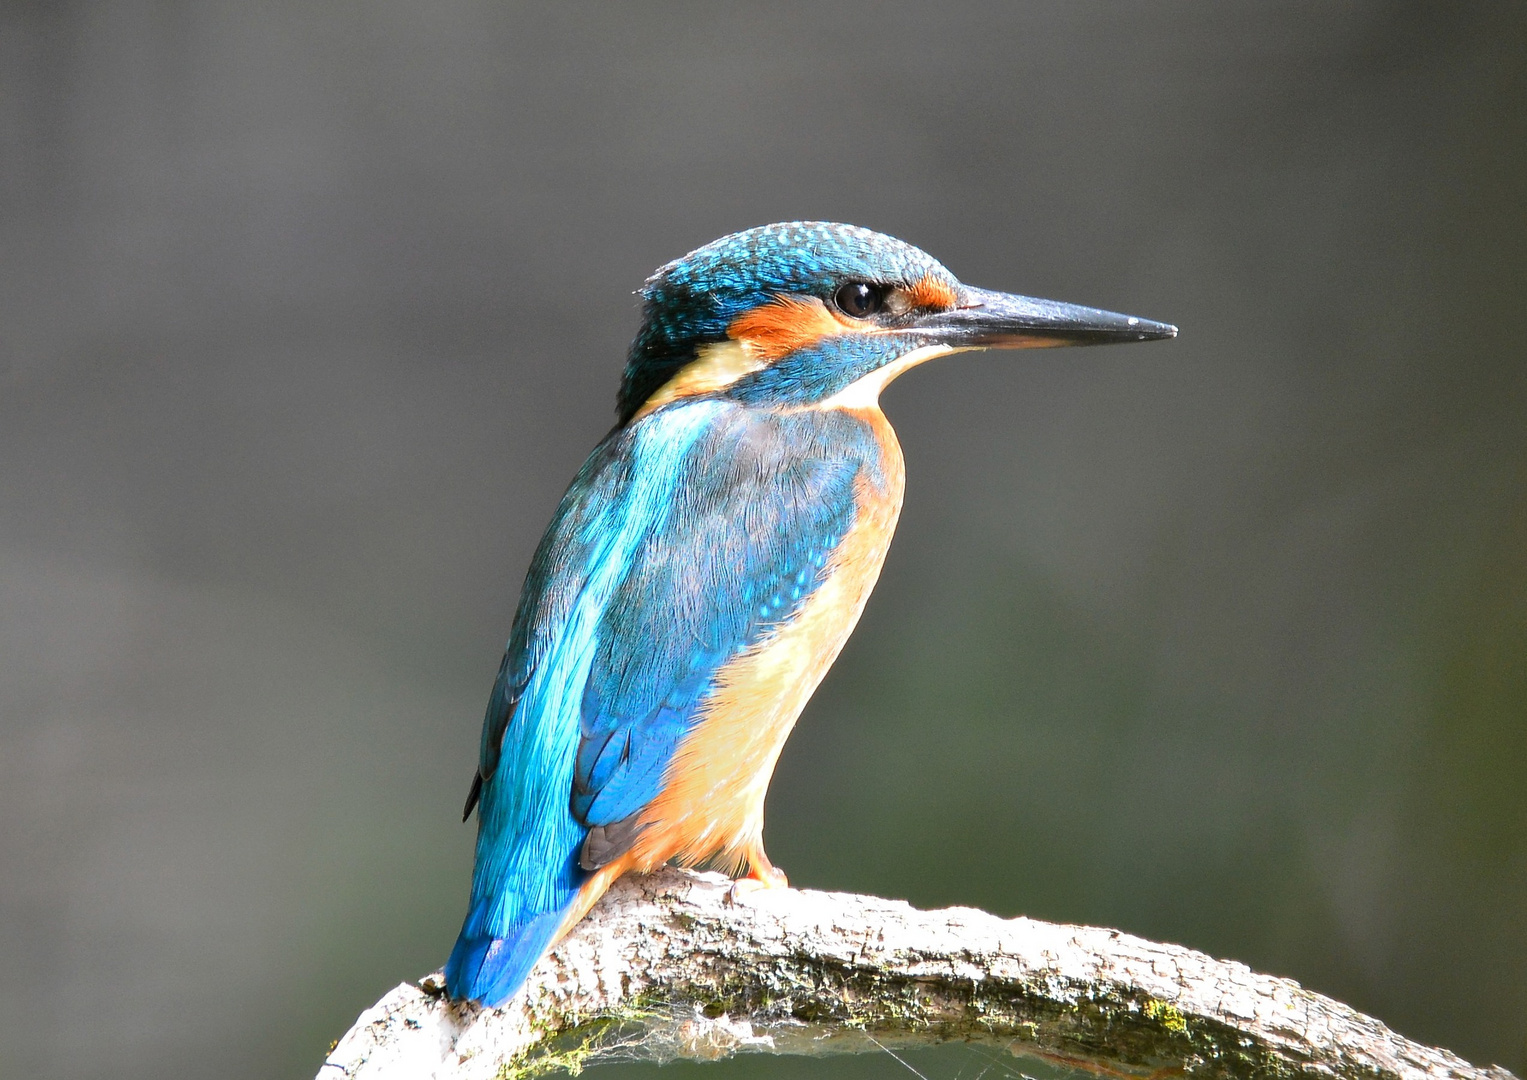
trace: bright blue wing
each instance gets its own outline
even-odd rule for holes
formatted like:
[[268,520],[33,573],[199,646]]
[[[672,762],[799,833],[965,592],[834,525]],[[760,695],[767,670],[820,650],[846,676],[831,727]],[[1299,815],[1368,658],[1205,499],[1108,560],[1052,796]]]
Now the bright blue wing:
[[[635,815],[658,793],[667,766],[720,668],[777,624],[788,620],[822,580],[829,556],[856,519],[855,480],[864,468],[879,468],[872,435],[863,423],[836,413],[803,413],[768,416],[738,410],[697,441],[690,467],[669,511],[613,596],[600,623],[598,648],[581,701],[582,738],[575,769],[572,806],[575,816],[589,826],[609,826]],[[619,852],[606,848],[595,865]]]
[[613,595],[670,505],[692,448],[720,406],[712,402],[665,410],[665,415],[612,433],[593,453],[567,492],[533,559],[506,652],[485,716],[478,773],[472,789],[480,814],[470,909],[445,969],[452,996],[496,1005],[511,996],[550,940],[586,878],[577,854],[589,830],[570,813],[574,761],[580,738],[579,707],[597,643],[599,622]]
[[819,583],[828,556],[854,521],[854,481],[865,469],[878,470],[878,450],[868,426],[841,413],[803,412],[773,416],[712,400],[676,404],[613,434],[592,455],[565,497],[534,558],[485,719],[475,796],[480,792],[480,822],[471,911],[446,972],[452,994],[492,1003],[515,989],[591,868],[579,853],[591,830],[624,821],[651,801],[718,668],[789,616]]

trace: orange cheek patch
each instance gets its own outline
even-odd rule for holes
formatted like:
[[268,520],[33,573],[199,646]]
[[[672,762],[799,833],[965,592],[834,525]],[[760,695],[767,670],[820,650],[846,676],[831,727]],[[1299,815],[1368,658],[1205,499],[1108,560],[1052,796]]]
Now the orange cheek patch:
[[917,282],[906,292],[913,307],[942,310],[954,307],[959,300],[953,286],[928,274]]
[[820,299],[782,296],[735,318],[727,328],[728,337],[744,343],[756,357],[765,362],[772,362],[800,348],[810,345],[826,336],[866,330],[863,324],[851,323],[829,311]]

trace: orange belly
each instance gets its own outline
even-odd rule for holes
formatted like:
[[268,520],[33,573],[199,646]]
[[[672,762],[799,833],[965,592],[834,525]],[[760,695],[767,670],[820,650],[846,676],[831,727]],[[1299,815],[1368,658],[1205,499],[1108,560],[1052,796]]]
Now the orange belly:
[[855,410],[855,415],[871,424],[880,444],[883,485],[860,479],[856,489],[859,517],[830,557],[823,580],[793,618],[719,671],[715,689],[700,710],[698,722],[677,748],[660,793],[641,814],[643,828],[625,866],[643,873],[674,859],[690,865],[715,857],[739,866],[761,847],[764,802],[770,778],[785,741],[803,709],[850,635],[878,578],[900,512],[904,487],[904,466],[899,444],[879,408]]
[[765,796],[780,751],[799,715],[849,637],[878,578],[901,510],[905,476],[901,447],[878,405],[858,405],[845,409],[872,427],[880,447],[882,485],[860,479],[856,487],[859,517],[830,557],[824,579],[789,623],[782,625],[718,672],[715,689],[699,711],[698,721],[676,749],[658,796],[640,812],[640,831],[628,852],[594,872],[567,913],[555,937],[560,938],[582,918],[613,881],[628,871],[649,872],[674,859],[689,866],[716,858],[737,867],[764,859],[761,839]]

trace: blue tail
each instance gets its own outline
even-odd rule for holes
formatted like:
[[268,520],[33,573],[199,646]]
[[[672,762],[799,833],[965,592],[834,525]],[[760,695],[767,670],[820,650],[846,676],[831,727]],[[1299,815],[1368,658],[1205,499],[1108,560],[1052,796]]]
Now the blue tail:
[[460,934],[445,967],[447,989],[452,999],[476,1001],[488,1007],[497,1007],[508,1001],[522,986],[532,967],[544,955],[589,875],[580,868],[576,848],[551,864],[556,868],[548,875],[543,864],[517,865],[502,874],[484,873],[492,861],[479,857],[471,905]]
[[[492,1008],[504,1004],[520,989],[533,966],[547,950],[590,876],[580,865],[579,854],[586,831],[564,810],[539,821],[552,836],[534,835],[545,843],[504,842],[500,830],[488,827],[499,823],[491,808],[480,831],[470,909],[445,968],[447,990],[453,999],[475,1001]],[[490,791],[484,803],[492,803],[498,792]]]
[[485,929],[492,904],[490,897],[479,900],[472,908],[445,967],[446,984],[451,998],[479,1002],[486,1007],[497,1007],[508,1001],[522,986],[531,969],[545,952],[576,895],[575,890],[561,908],[538,915],[512,929],[504,936],[495,936]]

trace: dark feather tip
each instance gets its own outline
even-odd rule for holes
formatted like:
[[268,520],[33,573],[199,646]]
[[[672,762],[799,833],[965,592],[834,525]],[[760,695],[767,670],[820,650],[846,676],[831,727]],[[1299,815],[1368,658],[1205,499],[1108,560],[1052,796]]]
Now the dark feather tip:
[[479,800],[483,783],[483,779],[480,773],[474,773],[471,789],[466,800],[461,820],[466,823]]

